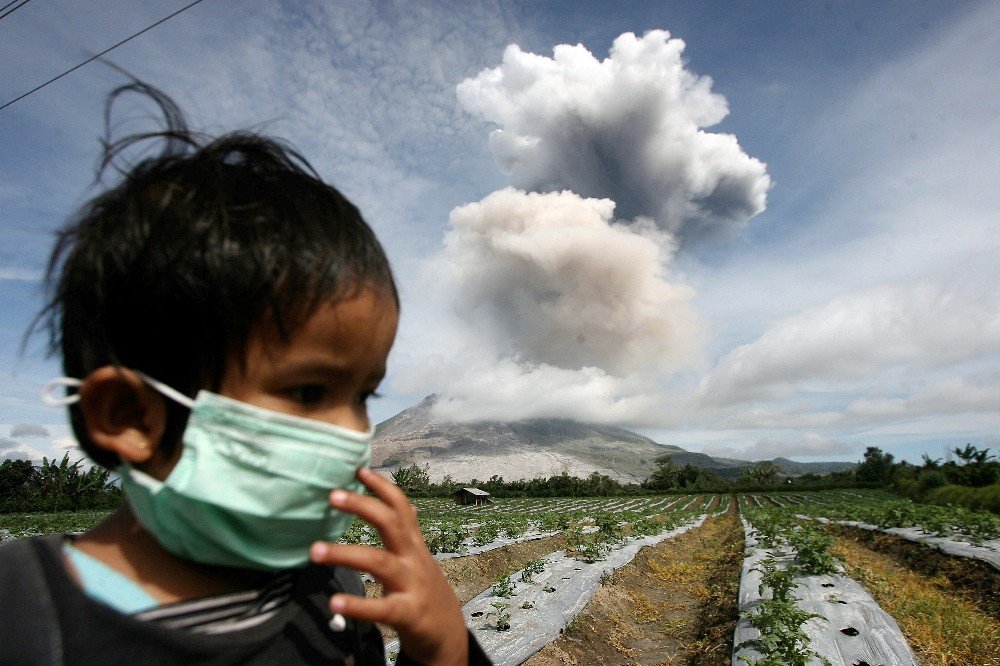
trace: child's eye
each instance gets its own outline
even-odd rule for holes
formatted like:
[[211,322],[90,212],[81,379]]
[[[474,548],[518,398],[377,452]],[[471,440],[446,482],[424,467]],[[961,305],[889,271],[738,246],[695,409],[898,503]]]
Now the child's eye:
[[318,384],[295,387],[289,392],[293,400],[304,405],[316,404],[322,401],[326,395],[326,388]]
[[374,391],[367,391],[359,395],[358,403],[362,405],[366,404],[369,399],[376,399],[382,397],[378,392]]

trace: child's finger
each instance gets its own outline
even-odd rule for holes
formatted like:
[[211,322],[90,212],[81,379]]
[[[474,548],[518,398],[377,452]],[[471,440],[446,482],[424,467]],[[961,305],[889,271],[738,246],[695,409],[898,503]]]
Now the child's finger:
[[352,493],[341,490],[334,490],[330,495],[330,504],[335,508],[355,515],[376,527],[384,543],[389,550],[396,551],[410,544],[412,537],[408,535],[407,524],[399,518],[399,514],[394,508],[379,500],[356,493]]
[[405,604],[398,598],[391,599],[385,598],[367,598],[355,595],[340,593],[330,598],[330,608],[332,612],[363,621],[376,622],[394,626],[404,622],[408,616]]
[[410,501],[403,492],[393,483],[383,476],[369,468],[360,468],[357,473],[357,477],[365,486],[371,490],[385,503],[400,511],[404,509],[412,514]]
[[384,550],[371,546],[348,544],[335,544],[321,541],[313,544],[310,550],[310,558],[313,563],[328,566],[342,566],[361,571],[367,571],[384,583],[387,581],[394,582],[406,573],[401,568],[399,558]]

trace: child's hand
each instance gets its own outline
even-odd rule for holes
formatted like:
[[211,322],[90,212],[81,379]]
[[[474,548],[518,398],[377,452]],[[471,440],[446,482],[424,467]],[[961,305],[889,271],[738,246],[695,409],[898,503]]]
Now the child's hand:
[[399,635],[401,646],[411,658],[428,665],[466,664],[468,660],[468,639],[461,607],[438,564],[425,545],[416,518],[416,509],[393,483],[368,468],[358,470],[358,479],[382,500],[341,490],[332,491],[330,501],[334,508],[355,514],[377,528],[386,549],[369,546],[316,542],[309,553],[313,562],[330,566],[339,565],[369,572],[383,583],[383,597],[375,600],[347,594],[335,594],[329,603],[333,612],[364,621],[384,623],[395,628]]

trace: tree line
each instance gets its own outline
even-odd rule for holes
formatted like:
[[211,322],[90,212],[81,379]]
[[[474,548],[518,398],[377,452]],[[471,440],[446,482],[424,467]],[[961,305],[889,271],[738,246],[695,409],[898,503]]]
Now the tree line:
[[[654,472],[642,482],[622,483],[597,471],[582,479],[564,472],[550,477],[508,481],[498,474],[484,480],[457,481],[447,475],[441,482],[431,482],[427,467],[413,465],[395,470],[390,476],[410,497],[448,497],[461,487],[478,487],[497,497],[621,496],[676,492],[696,493],[759,492],[782,490],[813,490],[854,487],[883,487],[918,501],[957,505],[1000,512],[1000,461],[989,450],[968,445],[950,450],[945,461],[924,455],[921,466],[899,461],[877,447],[867,447],[861,462],[852,469],[821,475],[810,473],[794,477],[784,475],[775,463],[765,461],[743,469],[738,479],[730,480],[690,464],[679,465],[667,454],[656,458]],[[6,460],[0,463],[0,513],[116,508],[123,494],[109,471],[99,467],[84,468],[80,459],[72,463],[67,453],[60,461],[44,458],[40,466],[26,460]]]
[[947,462],[924,456],[923,464],[918,466],[902,461],[896,462],[893,456],[876,447],[868,447],[860,463],[851,469],[821,475],[813,473],[787,477],[774,462],[766,461],[744,468],[736,480],[728,480],[713,472],[688,464],[678,465],[668,453],[656,459],[654,472],[641,483],[622,483],[606,475],[595,472],[584,478],[572,476],[566,472],[546,478],[509,481],[496,474],[486,480],[471,479],[467,482],[458,482],[447,475],[441,482],[432,482],[426,465],[422,468],[414,464],[392,472],[393,481],[413,497],[448,497],[461,487],[477,487],[496,497],[539,497],[635,495],[672,492],[709,493],[817,490],[840,488],[885,488],[919,501],[957,505],[1000,512],[1000,461],[987,450],[968,444],[963,448],[951,449]]
[[554,476],[508,481],[498,474],[486,480],[472,479],[466,482],[456,481],[449,475],[439,482],[431,482],[428,464],[421,468],[415,464],[395,470],[391,474],[393,481],[411,497],[446,497],[463,487],[473,487],[485,490],[495,497],[625,496],[672,492],[693,492],[718,493],[802,489],[814,490],[847,487],[862,487],[876,485],[857,481],[850,472],[838,472],[826,475],[808,474],[793,477],[785,476],[777,465],[767,461],[745,468],[737,480],[728,480],[713,472],[689,464],[679,465],[673,461],[670,453],[656,458],[654,472],[644,481],[636,483],[624,483],[596,471],[583,478],[570,475],[566,471]]
[[1000,513],[1000,459],[990,453],[990,448],[980,449],[970,443],[961,448],[956,447],[948,451],[947,459],[934,459],[924,453],[921,465],[915,465],[902,461],[895,461],[893,455],[875,447],[867,447],[863,460],[855,471],[859,479],[887,487],[900,494],[915,500],[929,503],[958,505],[975,510],[982,509]]
[[28,460],[4,460],[0,465],[0,513],[27,512],[48,512],[70,510],[113,508],[118,506],[122,497],[121,489],[112,481],[110,470],[95,466],[84,469],[80,460],[71,463],[68,452],[61,461],[45,458],[39,466]]

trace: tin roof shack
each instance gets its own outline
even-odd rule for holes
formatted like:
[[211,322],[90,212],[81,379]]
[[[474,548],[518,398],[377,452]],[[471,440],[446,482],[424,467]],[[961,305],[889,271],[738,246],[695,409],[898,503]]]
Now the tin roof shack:
[[476,488],[461,488],[453,493],[453,498],[456,504],[463,505],[477,505],[492,504],[489,493],[483,490]]

